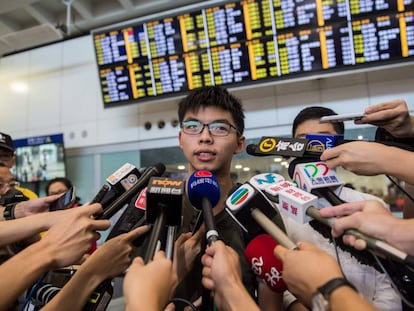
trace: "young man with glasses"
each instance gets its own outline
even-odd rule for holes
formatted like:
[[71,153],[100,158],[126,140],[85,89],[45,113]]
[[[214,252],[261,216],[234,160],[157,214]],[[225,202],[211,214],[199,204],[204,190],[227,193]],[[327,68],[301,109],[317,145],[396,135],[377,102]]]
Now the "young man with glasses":
[[[234,185],[230,174],[233,155],[243,152],[245,148],[244,125],[244,112],[240,101],[221,87],[204,87],[193,91],[185,98],[179,102],[178,111],[178,117],[181,129],[179,133],[179,146],[182,150],[188,162],[188,176],[198,170],[209,170],[214,174],[220,184],[220,198],[218,204],[212,208],[219,237],[223,241],[238,253],[242,265],[243,283],[253,296],[255,279],[244,258],[245,241],[241,230],[224,209],[226,200],[229,192]],[[181,253],[182,256],[174,258],[174,265],[181,266],[177,270],[186,272],[179,273],[180,283],[176,291],[175,297],[186,299],[193,302],[200,297],[203,291],[201,283],[202,271],[201,257],[205,248],[199,238],[195,245]],[[183,220],[182,233],[193,231],[194,220],[199,212],[192,207],[186,196],[183,203]],[[186,239],[190,239],[187,234]]]

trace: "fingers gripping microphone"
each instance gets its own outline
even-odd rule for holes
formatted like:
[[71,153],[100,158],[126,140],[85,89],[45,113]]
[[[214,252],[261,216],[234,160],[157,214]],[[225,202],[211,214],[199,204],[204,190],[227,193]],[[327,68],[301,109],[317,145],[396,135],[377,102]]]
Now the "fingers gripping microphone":
[[279,293],[283,292],[287,289],[287,285],[283,280],[283,262],[274,256],[273,251],[278,244],[269,234],[260,234],[252,240],[250,242],[247,246],[244,253],[246,260],[255,274],[264,281],[271,290]]
[[144,188],[145,188],[148,183],[150,178],[154,176],[160,176],[164,173],[165,169],[165,165],[161,163],[158,163],[153,166],[146,169],[134,184],[126,191],[120,195],[106,208],[105,208],[103,213],[96,218],[101,219],[108,219],[118,211],[138,193]]
[[153,259],[160,236],[164,226],[168,226],[172,227],[181,225],[182,205],[182,198],[184,190],[184,181],[179,179],[175,179],[156,177],[152,177],[149,183],[147,191],[147,199],[146,222],[153,225],[148,247],[144,259],[146,263]]
[[279,218],[279,222],[284,223],[277,211],[268,200],[265,195],[256,189],[249,183],[245,183],[233,192],[226,200],[226,210],[230,215],[242,229],[244,231],[252,237],[254,237],[265,232],[269,234],[284,247],[291,249],[296,249],[297,247],[287,236],[284,231],[269,219],[274,219]]
[[[336,185],[340,182],[334,171],[327,168],[323,162],[317,162],[319,163],[297,164],[293,174],[294,181],[302,189],[295,188],[291,188],[279,194],[280,206],[282,210],[291,209],[289,210],[299,209],[303,211],[308,215],[326,225],[331,226],[334,220],[333,218],[329,219],[321,217],[317,208],[317,203],[313,202],[309,205],[304,206],[303,201],[292,202],[293,197],[299,198],[294,194],[302,191],[301,189],[308,191],[326,199],[330,205],[338,205],[345,203],[332,189],[332,185]],[[378,252],[390,258],[414,267],[414,257],[410,256],[405,253],[386,243],[366,235],[354,229],[347,229],[344,234],[354,235],[357,239],[361,239],[366,242],[368,249]],[[322,173],[323,177],[318,177],[319,174],[313,171],[319,166],[323,168]]]
[[192,205],[197,209],[202,210],[206,232],[206,237],[208,245],[209,245],[218,239],[218,234],[215,223],[212,209],[218,202],[220,198],[220,190],[218,182],[214,175],[210,171],[204,170],[195,171],[188,179],[187,188],[188,197]]

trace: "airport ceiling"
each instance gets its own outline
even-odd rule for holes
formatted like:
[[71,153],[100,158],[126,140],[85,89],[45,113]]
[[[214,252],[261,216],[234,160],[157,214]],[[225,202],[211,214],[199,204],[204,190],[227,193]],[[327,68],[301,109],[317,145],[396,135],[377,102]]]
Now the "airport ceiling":
[[192,4],[200,3],[205,1],[195,0],[0,0],[0,57],[9,54],[77,36],[87,34],[94,29],[121,22]]

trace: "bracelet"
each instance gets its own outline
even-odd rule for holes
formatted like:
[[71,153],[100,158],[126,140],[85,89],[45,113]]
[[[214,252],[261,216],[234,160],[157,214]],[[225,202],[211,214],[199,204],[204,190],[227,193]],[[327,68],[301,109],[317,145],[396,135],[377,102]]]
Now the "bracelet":
[[320,287],[318,289],[319,292],[322,293],[325,298],[328,298],[333,291],[338,288],[342,286],[348,286],[352,288],[353,290],[357,292],[357,290],[349,281],[344,278],[336,278],[332,279]]
[[15,207],[17,203],[10,203],[6,205],[4,209],[3,216],[5,220],[11,220],[15,219]]

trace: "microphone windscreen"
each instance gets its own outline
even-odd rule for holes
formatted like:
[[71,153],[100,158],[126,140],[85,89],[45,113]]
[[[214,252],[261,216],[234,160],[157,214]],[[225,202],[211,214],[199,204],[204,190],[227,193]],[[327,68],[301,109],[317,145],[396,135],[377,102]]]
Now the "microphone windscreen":
[[162,163],[157,163],[151,168],[159,175],[157,176],[161,176],[164,173],[166,168],[164,164]]
[[188,197],[192,205],[197,209],[201,209],[202,203],[203,198],[208,198],[211,203],[213,207],[217,204],[220,198],[220,190],[218,182],[216,178],[210,171],[206,170],[195,171],[189,178],[187,188]]
[[244,252],[246,260],[249,266],[256,275],[263,280],[264,280],[268,287],[275,292],[281,293],[287,289],[287,285],[283,280],[283,264],[273,253],[274,248],[279,244],[268,234],[261,234],[250,241]]
[[254,144],[250,144],[246,146],[246,153],[250,155],[256,156],[256,150],[257,146]]

